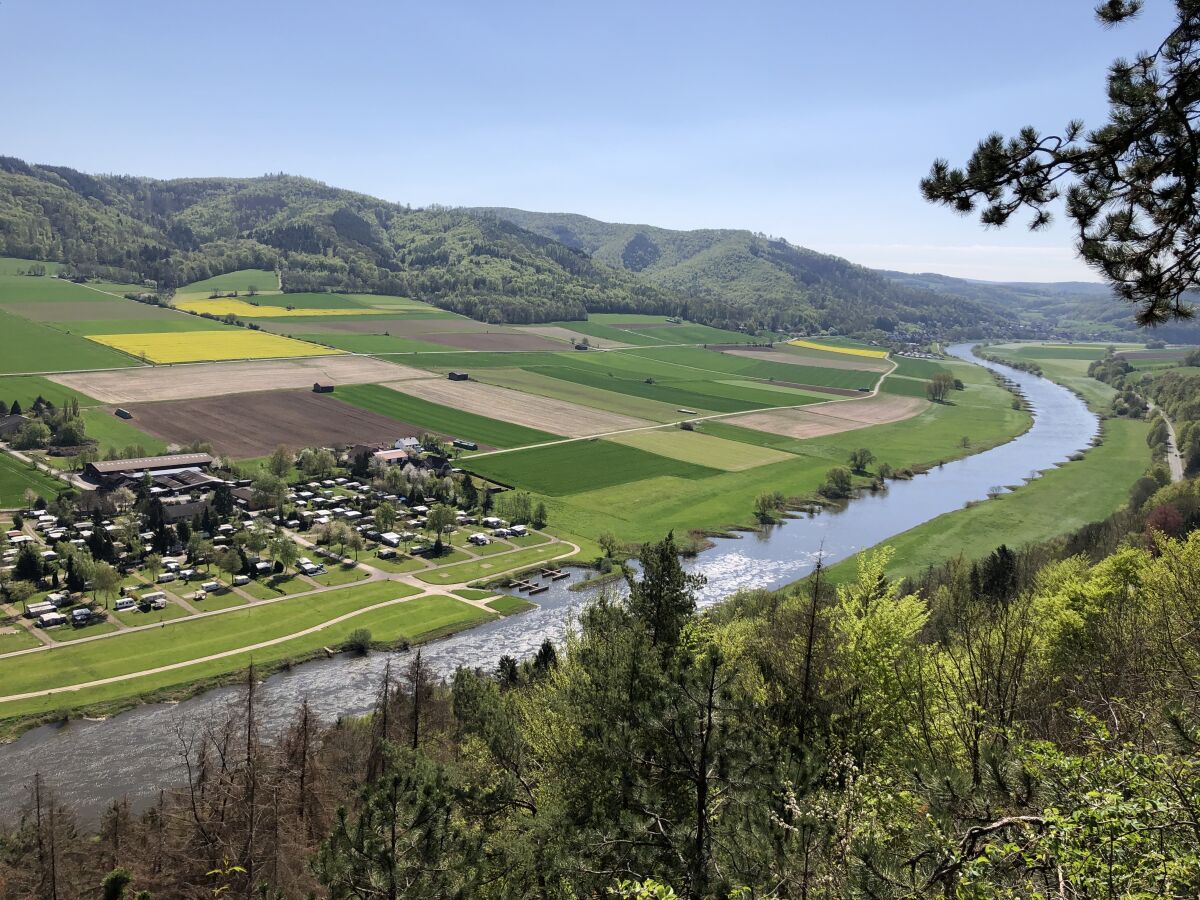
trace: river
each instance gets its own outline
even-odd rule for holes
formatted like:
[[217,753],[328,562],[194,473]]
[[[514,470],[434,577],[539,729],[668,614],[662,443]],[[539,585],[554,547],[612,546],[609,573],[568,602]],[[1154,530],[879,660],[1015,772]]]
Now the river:
[[[778,588],[806,576],[820,554],[830,564],[972,501],[983,500],[994,487],[1019,484],[1087,448],[1099,429],[1099,421],[1074,394],[1046,379],[994,364],[982,364],[1009,377],[1023,392],[1035,416],[1031,429],[1013,441],[982,453],[940,466],[910,481],[891,482],[888,490],[860,497],[839,511],[791,520],[764,533],[715,540],[714,546],[687,562],[687,568],[708,576],[699,601],[709,606],[741,588]],[[104,720],[79,720],[36,728],[0,748],[0,820],[11,821],[28,798],[33,774],[37,772],[91,824],[115,798],[127,797],[136,808],[147,805],[162,789],[182,782],[179,735],[237,703],[241,689],[231,686],[213,689],[180,703],[144,705]],[[405,653],[354,656],[345,654],[300,665],[272,676],[263,683],[258,705],[267,737],[280,732],[304,697],[325,722],[369,709],[388,658],[402,665]],[[503,653],[519,658],[533,654],[546,637],[558,640],[589,593],[567,591],[568,582],[556,582],[550,592],[538,596],[539,608],[427,645],[422,653],[440,675],[448,676],[459,666],[492,668]],[[952,355],[977,362],[966,344],[949,348]]]

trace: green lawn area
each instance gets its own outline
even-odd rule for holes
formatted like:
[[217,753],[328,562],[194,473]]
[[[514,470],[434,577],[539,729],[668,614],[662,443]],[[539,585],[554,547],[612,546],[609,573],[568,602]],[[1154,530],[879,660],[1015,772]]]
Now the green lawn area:
[[131,357],[73,334],[68,334],[51,327],[0,311],[0,372],[6,373],[72,371],[135,366],[140,363]]
[[295,574],[285,578],[273,578],[262,580],[252,580],[246,585],[242,586],[243,591],[258,599],[273,599],[301,592],[313,590],[313,586]]
[[[202,619],[193,619],[159,629],[137,632],[87,644],[60,648],[12,660],[0,660],[0,683],[12,694],[110,677],[225,651],[318,625],[328,619],[412,593],[412,588],[388,582],[303,597]],[[265,664],[341,645],[356,628],[367,628],[375,641],[417,641],[474,626],[493,618],[492,614],[452,597],[434,595],[361,612],[337,624],[254,651],[237,652],[215,660],[73,692],[0,703],[0,718],[14,718],[70,707],[74,708],[144,697],[152,691],[180,686],[244,669],[251,662]],[[10,673],[19,669],[20,678],[10,678]]]
[[473,472],[504,484],[519,486],[547,495],[559,495],[603,488],[658,476],[671,476],[682,479],[703,479],[719,474],[718,470],[676,460],[645,451],[607,441],[592,439],[512,452],[475,457],[463,463]]
[[395,559],[381,559],[375,556],[369,558],[364,561],[373,567],[389,572],[400,573],[418,571],[429,567],[422,559],[406,556],[401,559],[399,554]]
[[17,630],[10,633],[0,633],[0,653],[7,653],[38,646],[41,642],[21,626],[15,626]]
[[66,483],[50,476],[36,469],[6,453],[0,453],[0,507],[5,508],[23,507],[25,490],[31,489],[44,498],[51,499],[67,487]]
[[487,602],[488,607],[503,615],[513,615],[536,607],[535,603],[519,597],[504,595]]
[[472,581],[517,569],[569,552],[570,548],[558,543],[542,545],[487,559],[468,562],[418,573],[416,577],[420,580],[432,584],[447,584]]
[[109,612],[112,616],[130,627],[135,627],[148,625],[185,617],[191,614],[176,603],[168,603],[164,609],[142,612],[137,609],[121,612]]
[[82,638],[115,632],[118,630],[118,625],[111,621],[103,621],[81,627],[75,627],[68,623],[45,631],[52,639],[62,642],[69,642],[78,640]]
[[[222,590],[217,592],[207,594],[204,600],[194,600],[190,601],[195,608],[201,611],[209,611],[227,609],[246,605],[248,601],[239,594],[232,590]],[[264,593],[259,599],[268,599],[279,595],[269,594]],[[246,590],[250,585],[243,585],[240,590]],[[251,592],[251,596],[258,596]]]
[[[1104,422],[1104,442],[1088,451],[1082,459],[1051,470],[1013,492],[941,516],[886,541],[896,552],[889,574],[896,577],[915,575],[927,567],[959,556],[971,561],[985,556],[1002,543],[1014,548],[1050,539],[1107,517],[1126,503],[1133,483],[1144,474],[1151,461],[1145,438],[1149,427],[1143,422],[1124,419],[1109,419]],[[842,581],[854,577],[856,564],[851,558],[830,568],[831,577]]]
[[125,420],[102,408],[82,410],[87,436],[99,440],[99,450],[102,456],[110,449],[120,450],[130,446],[139,446],[145,449],[145,456],[165,453],[167,446],[166,442],[139,429]]
[[349,584],[370,577],[370,573],[363,569],[353,566],[348,566],[332,564],[327,572],[311,577],[319,584],[329,587]]
[[[99,642],[51,651],[25,658],[19,665],[12,660],[0,662],[0,691],[10,694],[73,684],[143,670],[208,655],[287,635],[364,607],[417,592],[409,586],[388,582],[293,598],[260,607],[249,607],[215,616],[184,620],[165,628],[125,634]],[[7,712],[7,704],[0,704],[0,717]]]
[[270,270],[245,269],[235,271],[201,280],[179,288],[177,293],[191,293],[219,291],[224,292],[237,291],[243,294],[253,287],[261,291],[278,290],[278,278],[275,272]]
[[496,592],[494,591],[469,588],[462,588],[450,591],[450,594],[470,600],[486,600],[489,598],[496,597]]
[[54,382],[43,376],[29,375],[0,376],[0,400],[9,406],[15,401],[19,402],[23,409],[28,409],[39,396],[60,406],[68,399],[77,399],[81,407],[98,406],[98,401],[82,393]]
[[508,448],[560,439],[558,435],[473,414],[411,396],[379,385],[364,384],[338,387],[337,398],[358,407],[430,430],[498,448]]

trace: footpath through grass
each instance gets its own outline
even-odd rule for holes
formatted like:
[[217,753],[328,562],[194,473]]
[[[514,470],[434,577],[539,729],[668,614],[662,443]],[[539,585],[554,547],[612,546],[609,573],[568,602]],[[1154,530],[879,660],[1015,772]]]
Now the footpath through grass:
[[[356,628],[367,628],[375,642],[418,641],[468,628],[494,618],[494,614],[453,597],[432,594],[359,614],[310,634],[254,651],[246,651],[164,672],[90,688],[0,704],[0,720],[36,716],[67,709],[112,710],[163,692],[211,682],[254,663],[260,665],[303,657],[323,648],[340,646]],[[67,674],[66,685],[106,677],[96,672],[141,671],[146,660],[159,659],[158,666],[178,661],[164,649],[154,654],[135,647],[134,661],[122,659],[117,649],[145,635],[163,637],[192,629],[201,629],[206,620],[197,620],[135,634],[112,637],[89,644],[66,647],[13,660],[0,660],[0,679],[6,694],[39,689],[49,677],[47,669],[60,668]],[[404,587],[391,582],[348,589],[358,593],[349,609],[364,607],[402,594]],[[192,653],[193,658],[220,650],[208,649],[232,642],[231,649],[270,637],[269,632],[256,628],[230,640],[207,640],[204,653]],[[304,597],[266,607],[230,613],[209,620],[234,619],[243,623],[254,613],[317,599]],[[36,678],[23,675],[19,681],[8,678],[14,663],[21,660]],[[343,602],[321,614],[318,622],[347,611]],[[288,616],[284,633],[305,627],[297,617]],[[55,667],[48,666],[42,658],[59,660]],[[119,657],[106,662],[96,657]],[[382,589],[382,594],[367,593]]]

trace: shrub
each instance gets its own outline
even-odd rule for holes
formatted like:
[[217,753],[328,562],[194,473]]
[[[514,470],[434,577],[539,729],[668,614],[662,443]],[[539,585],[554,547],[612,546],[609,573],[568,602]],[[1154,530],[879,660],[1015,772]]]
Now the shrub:
[[372,635],[369,629],[363,628],[356,628],[348,636],[344,644],[345,649],[361,654],[365,654],[371,649],[372,643]]

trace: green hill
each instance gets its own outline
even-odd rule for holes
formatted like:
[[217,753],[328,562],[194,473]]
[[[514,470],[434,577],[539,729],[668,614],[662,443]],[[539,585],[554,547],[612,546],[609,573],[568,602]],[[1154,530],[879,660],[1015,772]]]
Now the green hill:
[[636,274],[649,285],[684,296],[706,321],[727,327],[753,320],[761,328],[832,329],[843,332],[965,332],[977,328],[1003,328],[1004,322],[995,312],[944,292],[896,283],[865,267],[749,231],[724,229],[681,231],[642,225],[609,223],[574,214],[539,213],[507,208],[483,208],[474,210],[484,220],[504,220],[588,254],[598,262]]
[[681,298],[648,285],[625,271],[599,264],[586,254],[497,219],[485,221],[464,211],[436,208],[418,210],[293,176],[161,180],[123,176],[93,176],[62,167],[33,165],[0,156],[0,255],[66,263],[69,271],[124,282],[151,279],[166,289],[243,269],[279,270],[286,291],[376,292],[414,297],[488,321],[527,322],[584,318],[587,311],[676,313]]

